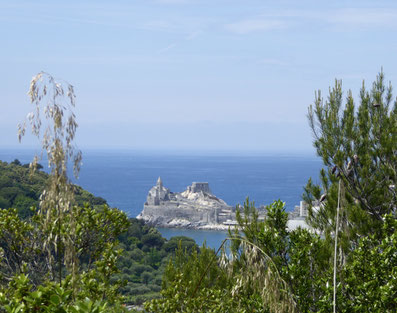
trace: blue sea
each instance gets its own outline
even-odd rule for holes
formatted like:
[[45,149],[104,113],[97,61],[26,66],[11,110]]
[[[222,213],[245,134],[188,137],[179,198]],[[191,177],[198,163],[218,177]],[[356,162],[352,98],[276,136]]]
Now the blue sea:
[[[83,150],[83,163],[78,180],[72,180],[95,195],[105,198],[111,207],[116,207],[124,211],[131,217],[138,215],[142,209],[149,189],[155,184],[158,177],[162,178],[164,186],[175,192],[181,192],[193,182],[208,182],[213,194],[222,199],[232,206],[243,203],[247,197],[257,206],[269,204],[275,200],[280,199],[285,202],[287,210],[291,211],[300,202],[304,187],[310,177],[317,181],[322,164],[320,159],[313,155],[294,154],[236,153],[216,153],[212,152],[204,153],[182,152],[178,153],[146,151],[116,150]],[[205,240],[209,246],[216,248],[226,236],[226,232],[168,229],[159,229],[167,239],[178,234],[193,237],[200,246]],[[17,158],[23,163],[29,163],[35,154],[32,150],[12,149],[0,149],[0,160],[9,162]],[[41,163],[45,166],[45,160]]]

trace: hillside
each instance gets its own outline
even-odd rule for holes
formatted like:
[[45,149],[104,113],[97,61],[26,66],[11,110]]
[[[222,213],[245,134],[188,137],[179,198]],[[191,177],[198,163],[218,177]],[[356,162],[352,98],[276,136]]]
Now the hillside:
[[193,239],[181,236],[171,238],[167,240],[154,228],[144,224],[142,220],[131,218],[129,227],[127,231],[119,237],[120,242],[120,246],[124,251],[119,261],[119,265],[120,273],[113,276],[113,281],[123,281],[125,285],[121,290],[127,304],[141,304],[148,300],[159,297],[162,284],[162,279],[164,271],[179,244],[183,250],[191,251],[195,250],[198,251],[198,247]]
[[[39,198],[47,182],[49,175],[41,170],[42,166],[40,164],[37,170],[32,174],[29,168],[29,164],[22,165],[19,160],[16,159],[10,163],[0,161],[0,208],[16,208],[20,216],[24,218],[31,216],[31,207],[37,208],[39,204]],[[75,185],[75,196],[76,204],[81,205],[88,203],[93,206],[106,204],[106,200],[100,197],[97,197],[93,195],[79,186]]]

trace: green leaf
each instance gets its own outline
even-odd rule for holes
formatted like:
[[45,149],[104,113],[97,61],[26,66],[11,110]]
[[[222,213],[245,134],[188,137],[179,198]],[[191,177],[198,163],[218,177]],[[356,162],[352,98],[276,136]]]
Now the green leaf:
[[61,303],[61,299],[58,295],[54,294],[55,295],[51,295],[50,300],[54,305],[59,305]]

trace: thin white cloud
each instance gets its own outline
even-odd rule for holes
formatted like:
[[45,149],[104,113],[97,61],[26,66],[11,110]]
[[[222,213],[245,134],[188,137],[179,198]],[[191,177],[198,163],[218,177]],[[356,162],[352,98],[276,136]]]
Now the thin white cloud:
[[147,21],[139,23],[139,28],[146,30],[157,32],[164,32],[178,34],[183,34],[186,36],[196,37],[201,34],[203,29],[206,29],[218,24],[219,23],[216,19],[203,16],[196,17],[190,16],[171,16]]
[[199,36],[204,32],[200,30],[199,31],[195,31],[189,34],[188,35],[186,38],[186,40],[192,40]]
[[[146,14],[154,4],[146,6],[141,6],[133,2],[124,5],[116,4],[112,4],[104,9],[103,5],[98,4],[89,6],[83,3],[78,2],[55,4],[52,6],[46,6],[39,3],[37,5],[27,2],[3,5],[0,0],[0,23],[31,24],[53,25],[64,24],[98,25],[98,26],[154,32],[173,33],[188,35],[196,30],[215,22],[216,19],[203,16],[186,16],[172,10],[166,10],[162,13]],[[164,0],[163,1],[179,2],[183,0]],[[52,14],[47,13],[53,6]]]
[[255,32],[263,32],[284,29],[293,27],[302,27],[305,25],[311,27],[330,27],[335,30],[341,30],[345,31],[352,30],[358,31],[372,29],[381,29],[392,30],[397,29],[397,9],[371,8],[342,8],[340,9],[318,9],[302,10],[298,9],[284,10],[277,10],[267,11],[266,13],[246,18],[242,20],[224,25],[225,30],[238,34],[247,34]]
[[178,45],[175,43],[171,43],[173,44],[170,44],[164,48],[163,48],[157,51],[159,52],[156,52],[160,54],[166,52],[172,49]]
[[366,29],[370,27],[373,28],[393,28],[393,29],[397,27],[397,10],[393,9],[374,9],[352,8],[337,10],[328,13],[325,17],[327,21],[335,26],[344,27],[363,29],[364,28]]
[[284,21],[264,18],[256,18],[254,19],[249,19],[243,20],[238,22],[225,25],[226,29],[234,33],[240,34],[244,34],[261,31],[268,31],[286,28],[287,24]]
[[203,31],[199,30],[201,31],[195,31],[189,34],[183,39],[178,42],[175,42],[170,44],[164,48],[161,49],[156,52],[160,54],[166,52],[174,48],[178,45],[185,41],[189,41],[193,40],[197,37],[203,33]]

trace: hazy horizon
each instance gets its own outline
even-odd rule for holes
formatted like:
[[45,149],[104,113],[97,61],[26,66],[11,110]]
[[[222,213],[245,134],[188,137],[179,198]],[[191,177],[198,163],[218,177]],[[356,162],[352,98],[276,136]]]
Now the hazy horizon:
[[[153,0],[141,1],[77,1],[59,2],[40,0],[35,2],[23,1],[0,1],[0,32],[3,44],[0,52],[1,78],[0,104],[5,114],[0,115],[0,146],[18,146],[16,125],[32,110],[27,94],[31,77],[41,71],[45,71],[74,85],[77,99],[75,112],[79,126],[76,139],[79,148],[91,148],[187,151],[273,151],[314,153],[311,133],[306,117],[308,106],[313,103],[315,90],[321,90],[325,98],[335,79],[342,79],[344,92],[351,88],[356,99],[364,79],[368,89],[383,66],[387,81],[397,84],[397,60],[394,56],[397,51],[397,44],[393,40],[397,26],[397,3],[390,1],[337,1],[329,2],[285,0],[274,2],[256,0],[242,1]],[[28,136],[23,140],[23,145],[30,146],[37,143]]]
[[[116,147],[112,146],[108,147],[104,146],[100,146],[96,147],[76,146],[83,154],[83,163],[84,161],[84,155],[88,154],[92,155],[111,154],[124,155],[122,154],[137,155],[153,155],[176,156],[220,156],[231,157],[235,156],[250,157],[272,156],[289,157],[301,157],[316,158],[318,157],[313,147],[313,151],[307,150],[260,150],[214,149],[162,149],[148,148]],[[18,154],[24,155],[28,154],[35,155],[40,155],[42,151],[40,145],[0,145],[0,161],[3,153],[15,152],[15,158],[18,158]],[[45,158],[44,153],[42,158]]]

